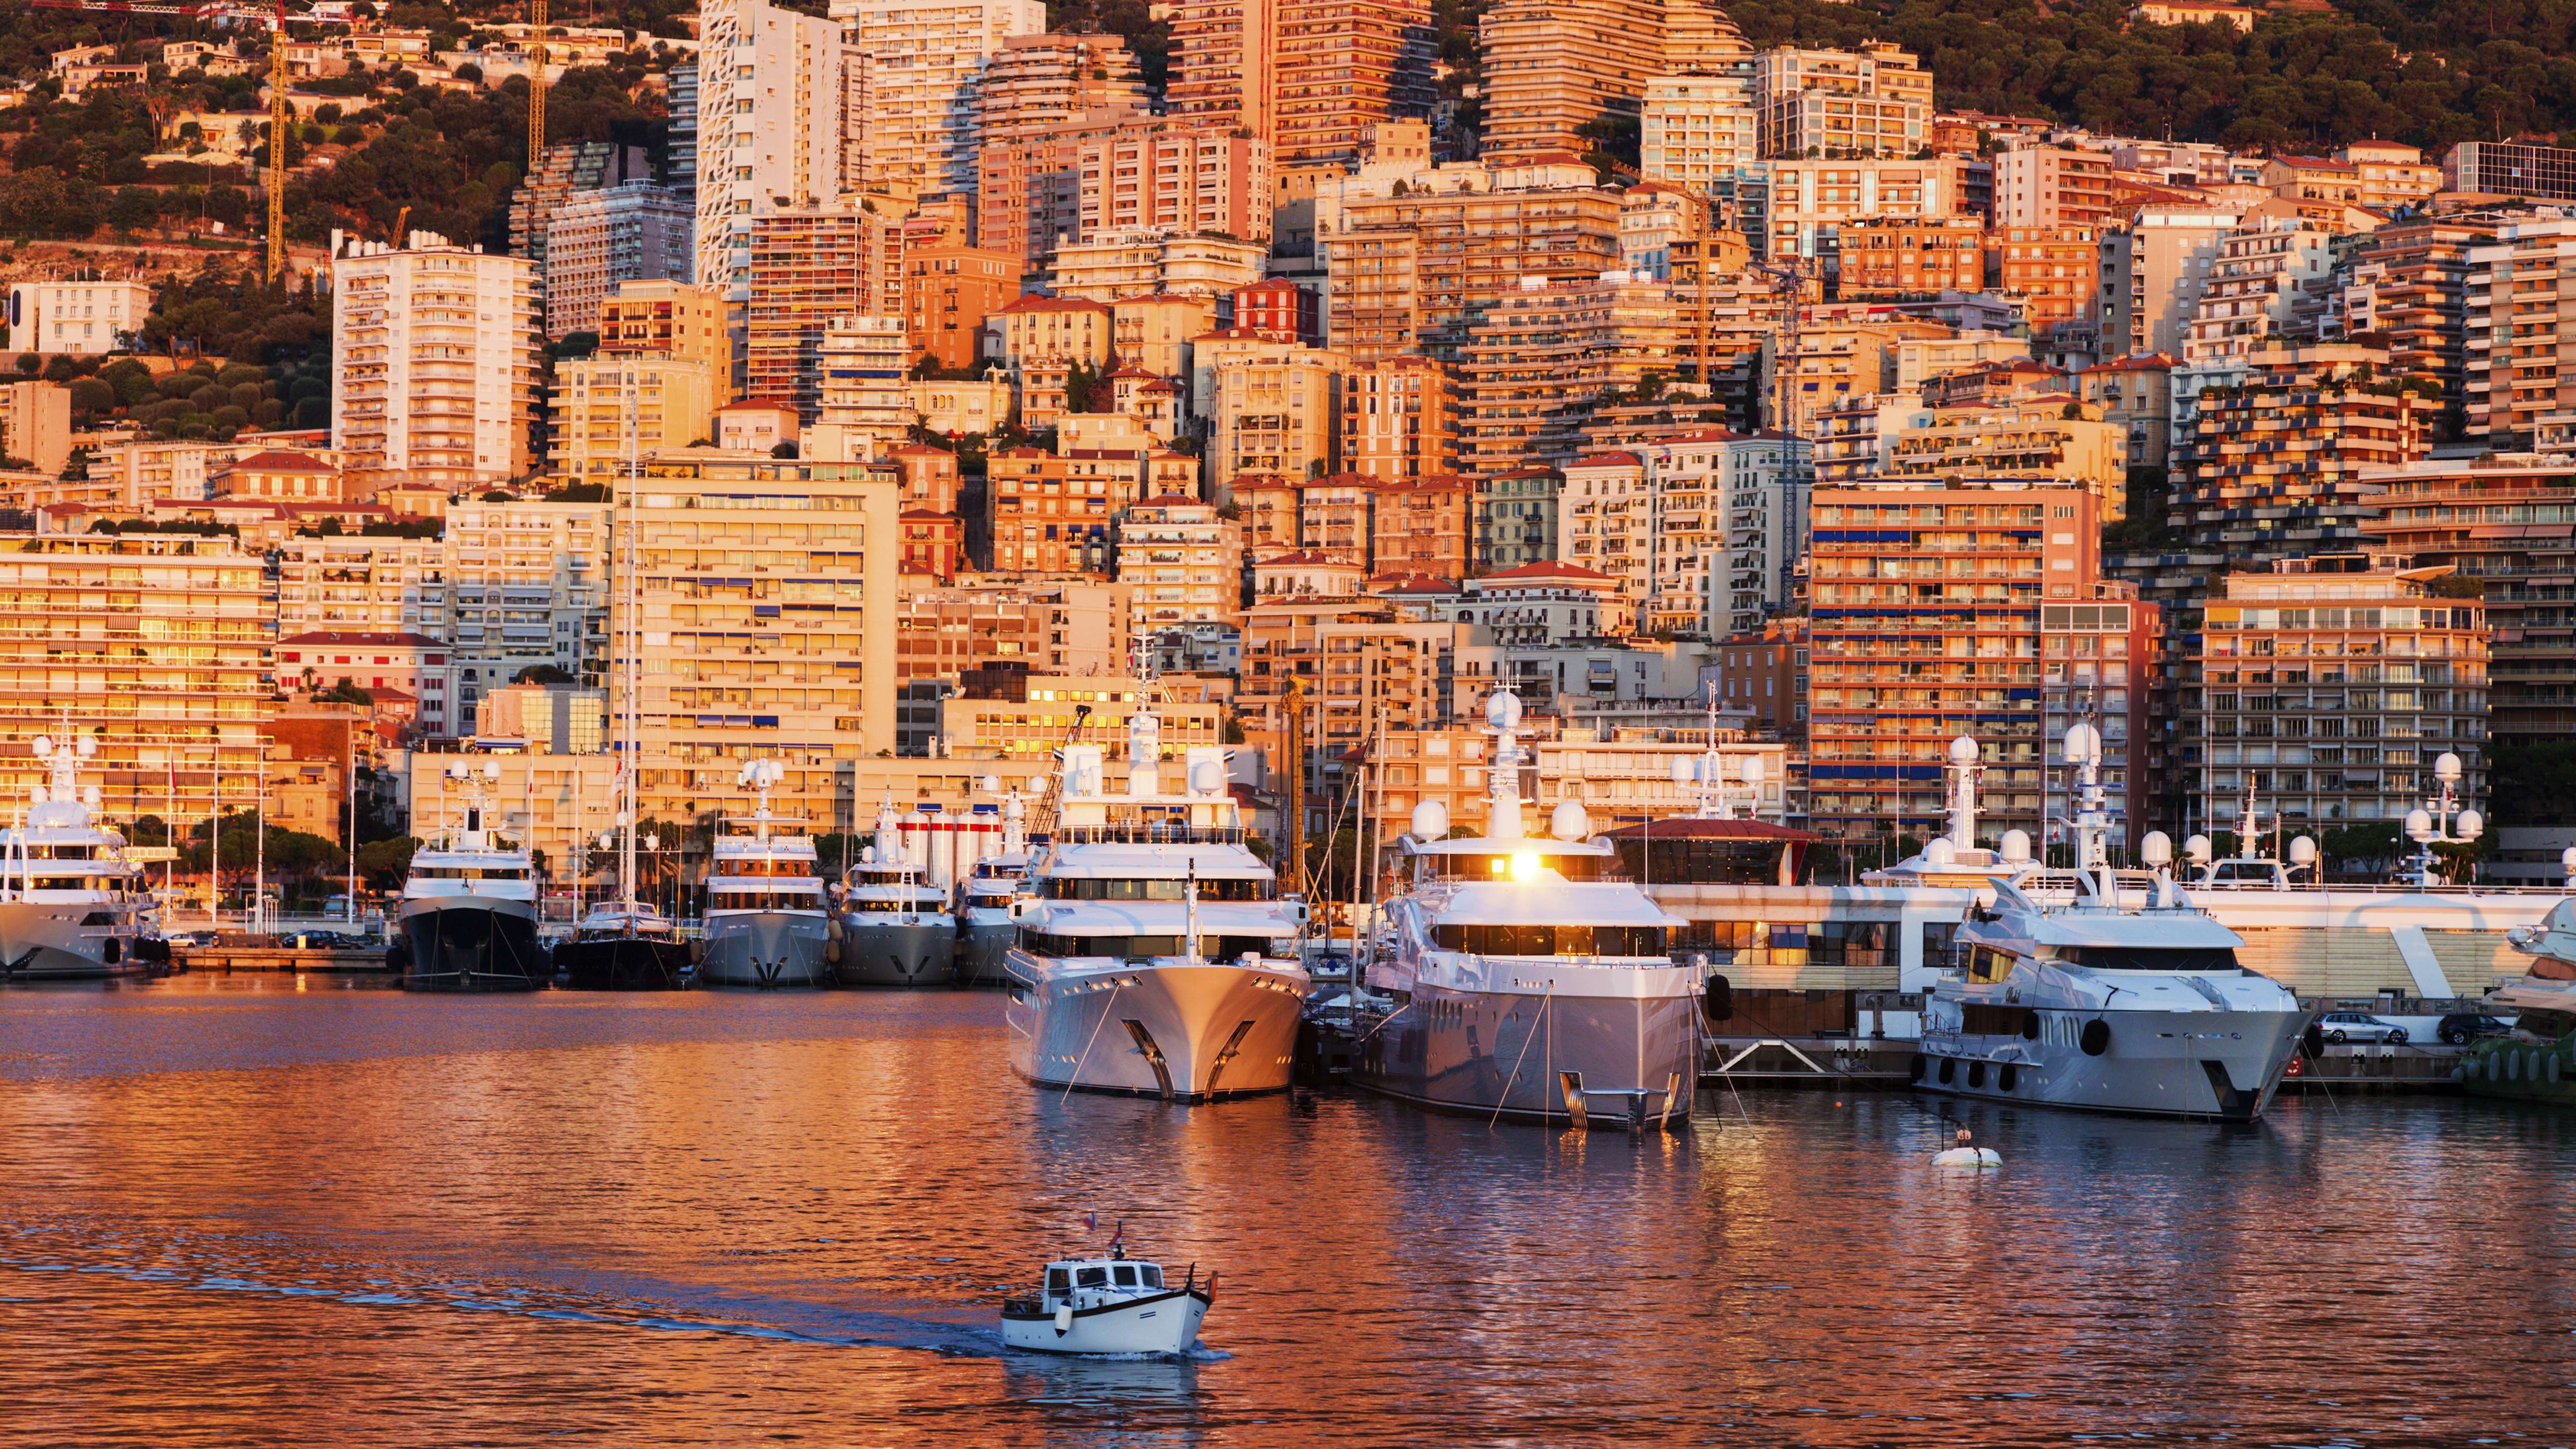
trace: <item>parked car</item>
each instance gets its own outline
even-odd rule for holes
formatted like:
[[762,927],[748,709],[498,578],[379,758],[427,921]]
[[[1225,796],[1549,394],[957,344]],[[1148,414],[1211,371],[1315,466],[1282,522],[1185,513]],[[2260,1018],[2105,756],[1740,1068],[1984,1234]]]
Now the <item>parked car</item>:
[[2323,1037],[2329,1044],[2351,1041],[2403,1044],[2409,1039],[2405,1029],[2368,1014],[2344,1012],[2327,1014],[2320,1022]]
[[2495,1016],[2482,1013],[2455,1013],[2442,1017],[2436,1032],[2442,1042],[2453,1045],[2464,1045],[2479,1038],[2509,1034],[2510,1024]]

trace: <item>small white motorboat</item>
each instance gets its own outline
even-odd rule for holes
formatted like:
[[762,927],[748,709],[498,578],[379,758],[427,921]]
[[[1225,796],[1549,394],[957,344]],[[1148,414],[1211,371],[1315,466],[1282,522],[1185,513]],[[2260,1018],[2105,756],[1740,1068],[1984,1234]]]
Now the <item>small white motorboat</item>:
[[1122,1247],[1113,1246],[1108,1256],[1050,1262],[1041,1295],[1006,1299],[1002,1313],[1004,1342],[1010,1349],[1068,1355],[1177,1356],[1190,1350],[1213,1299],[1215,1275],[1203,1286],[1196,1282],[1194,1265],[1183,1285],[1168,1285],[1161,1265],[1127,1258]]

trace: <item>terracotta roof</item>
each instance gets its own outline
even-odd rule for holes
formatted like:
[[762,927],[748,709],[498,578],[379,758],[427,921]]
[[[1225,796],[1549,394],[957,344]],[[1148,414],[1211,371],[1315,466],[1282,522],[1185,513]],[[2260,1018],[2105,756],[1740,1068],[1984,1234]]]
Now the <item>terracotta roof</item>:
[[1576,458],[1570,466],[1580,467],[1625,466],[1641,466],[1643,459],[1635,453],[1622,450],[1587,455]]
[[718,413],[759,411],[777,413],[797,413],[797,408],[791,403],[777,400],[745,399],[725,404],[716,409]]
[[949,451],[921,443],[912,443],[892,450],[892,457],[918,456],[954,457]]
[[334,473],[339,471],[331,465],[304,453],[279,450],[264,450],[239,459],[230,465],[231,469],[282,472]]
[[960,522],[956,514],[923,508],[906,508],[899,513],[899,520],[908,521],[945,521],[951,523]]
[[1346,567],[1358,573],[1359,564],[1315,550],[1300,550],[1257,561],[1254,568],[1299,567]]
[[995,315],[1024,315],[1053,312],[1086,312],[1109,313],[1113,310],[1109,304],[1085,300],[1053,297],[1040,294],[1025,294],[997,312]]
[[1132,507],[1165,507],[1177,505],[1201,505],[1203,500],[1187,495],[1167,493],[1138,500]]

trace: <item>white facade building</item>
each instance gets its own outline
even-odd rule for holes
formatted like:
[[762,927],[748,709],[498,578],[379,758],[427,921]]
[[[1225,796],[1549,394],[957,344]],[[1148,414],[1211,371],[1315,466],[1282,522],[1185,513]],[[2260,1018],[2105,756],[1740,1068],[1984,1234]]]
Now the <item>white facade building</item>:
[[541,350],[535,265],[530,261],[458,246],[434,233],[413,231],[403,245],[334,239],[332,440],[347,473],[404,473],[414,481],[469,486],[527,475]]
[[1659,74],[1648,81],[1642,107],[1640,172],[1646,179],[1672,182],[1702,189],[1759,159],[1750,54],[1737,65],[1719,70]]
[[598,329],[601,302],[617,283],[644,280],[691,281],[694,263],[692,203],[686,196],[650,182],[639,181],[572,193],[558,204],[549,222],[545,258],[547,332],[554,337]]
[[852,132],[869,188],[906,196],[974,192],[980,132],[975,103],[976,83],[986,61],[1012,36],[1043,34],[1047,28],[1044,0],[833,0],[828,14],[848,24],[848,35],[865,66],[866,115]]
[[1560,548],[1563,561],[1617,578],[1624,596],[1640,603],[1639,627],[1716,638],[1760,628],[1765,617],[1790,603],[1793,567],[1804,549],[1813,452],[1810,441],[1772,432],[1748,435],[1716,430],[1585,457],[1568,466],[1560,504]]
[[884,457],[905,443],[913,414],[907,377],[909,352],[906,325],[901,317],[845,316],[827,322],[820,345],[818,414],[812,434],[815,445],[804,450],[805,457],[847,462]]
[[135,280],[59,281],[47,280],[12,283],[7,290],[7,345],[13,352],[99,354],[119,349],[126,335],[138,330],[152,309],[153,287]]
[[746,301],[752,217],[780,205],[810,206],[836,198],[844,189],[851,55],[839,23],[751,0],[707,0],[700,13],[702,41],[695,99],[696,132],[692,138],[696,174],[695,279],[731,302]]

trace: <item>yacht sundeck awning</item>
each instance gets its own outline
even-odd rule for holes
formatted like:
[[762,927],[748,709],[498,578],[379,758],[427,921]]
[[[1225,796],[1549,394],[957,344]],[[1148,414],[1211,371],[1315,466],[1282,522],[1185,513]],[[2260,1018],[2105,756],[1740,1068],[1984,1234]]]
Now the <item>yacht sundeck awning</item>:
[[1664,912],[1636,888],[1622,885],[1591,886],[1557,879],[1522,881],[1472,882],[1459,885],[1433,917],[1438,924],[1613,926],[1683,928],[1689,921]]

